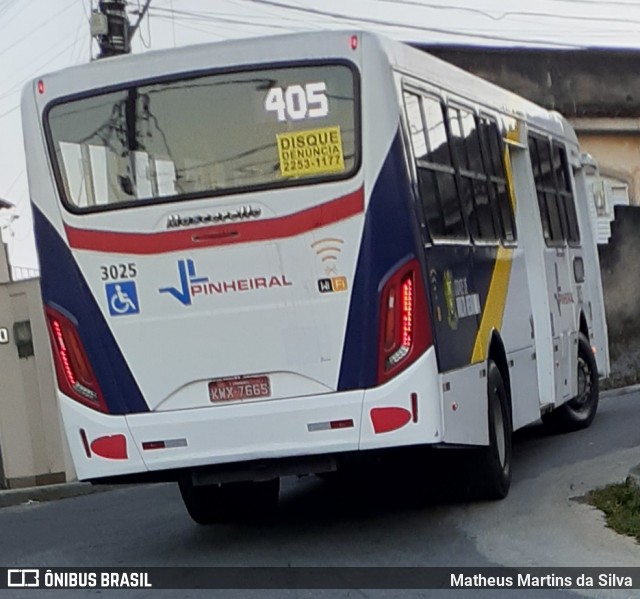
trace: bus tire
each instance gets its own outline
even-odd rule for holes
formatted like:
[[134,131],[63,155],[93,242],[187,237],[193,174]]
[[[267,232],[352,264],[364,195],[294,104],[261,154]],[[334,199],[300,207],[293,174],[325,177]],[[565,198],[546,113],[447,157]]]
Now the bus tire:
[[489,360],[488,364],[487,391],[489,445],[478,450],[471,475],[475,479],[474,490],[479,499],[502,499],[507,496],[511,484],[512,436],[512,425],[510,405],[509,400],[499,368],[493,360]]
[[561,433],[579,430],[589,427],[596,415],[599,399],[599,377],[595,358],[588,339],[584,334],[580,332],[578,340],[577,366],[578,384],[578,395],[551,412],[542,415],[543,422],[551,431]]
[[240,482],[205,485],[194,485],[190,477],[179,481],[179,486],[184,504],[191,518],[198,524],[205,525],[246,520],[253,520],[265,517],[275,509],[278,501],[280,481],[278,477],[269,481],[252,482]]

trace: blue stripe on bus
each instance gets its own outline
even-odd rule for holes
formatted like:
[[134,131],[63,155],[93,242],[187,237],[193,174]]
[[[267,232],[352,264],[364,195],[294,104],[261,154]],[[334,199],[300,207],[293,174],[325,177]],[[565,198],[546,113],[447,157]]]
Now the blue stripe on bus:
[[149,411],[141,392],[92,294],[69,249],[56,231],[39,209],[33,206],[34,231],[39,249],[39,260],[41,268],[41,276],[40,283],[44,302],[55,307],[61,307],[74,317],[78,324],[78,331],[111,414],[121,414],[145,412]]
[[413,207],[411,187],[399,131],[392,144],[373,189],[366,212],[363,236],[353,284],[340,372],[338,382],[338,391],[375,387],[377,383],[378,344],[379,316],[380,312],[379,299],[382,281],[398,266],[410,257],[416,256],[422,261],[417,251],[419,235],[415,219],[411,218]]

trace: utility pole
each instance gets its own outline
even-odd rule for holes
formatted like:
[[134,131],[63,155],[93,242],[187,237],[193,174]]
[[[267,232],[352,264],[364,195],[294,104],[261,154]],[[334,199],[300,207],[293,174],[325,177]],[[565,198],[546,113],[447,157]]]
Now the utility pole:
[[126,0],[99,0],[97,11],[92,12],[91,27],[91,35],[96,38],[100,49],[97,59],[130,53],[130,41],[129,30],[130,26],[126,12]]
[[92,37],[96,39],[100,49],[97,59],[131,53],[131,41],[137,30],[142,19],[148,10],[151,0],[146,0],[145,5],[139,13],[137,22],[133,25],[129,24],[128,16],[126,12],[127,0],[99,0],[97,9],[92,12],[90,28]]

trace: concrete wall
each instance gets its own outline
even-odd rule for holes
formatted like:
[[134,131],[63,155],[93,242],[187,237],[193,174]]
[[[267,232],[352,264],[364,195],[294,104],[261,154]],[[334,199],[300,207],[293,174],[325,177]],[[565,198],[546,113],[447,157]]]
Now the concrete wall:
[[640,51],[635,49],[593,48],[573,50],[435,45],[419,45],[421,49],[499,85],[550,109],[556,110],[569,118],[640,118],[640,80],[637,76]]
[[632,204],[640,205],[640,79],[637,75],[637,66],[640,61],[640,50],[590,48],[579,50],[559,50],[524,48],[492,48],[467,46],[423,45],[421,49],[550,109],[559,111],[574,125],[583,149],[593,155],[598,162],[602,174],[626,182],[629,187]]
[[640,383],[640,259],[640,207],[616,206],[616,217],[612,224],[612,235],[608,245],[599,246],[602,279],[609,336],[609,342],[612,371],[609,386],[615,387]]
[[[44,319],[38,279],[16,282],[0,280],[0,327],[8,329],[8,342],[0,345],[0,451],[1,460],[0,475],[0,487],[14,488],[59,482],[75,478],[61,429],[55,394],[56,385],[51,359],[48,335]],[[30,322],[33,344],[33,356],[19,357],[14,330],[14,322]],[[0,243],[0,264],[7,263],[4,259],[5,245]]]

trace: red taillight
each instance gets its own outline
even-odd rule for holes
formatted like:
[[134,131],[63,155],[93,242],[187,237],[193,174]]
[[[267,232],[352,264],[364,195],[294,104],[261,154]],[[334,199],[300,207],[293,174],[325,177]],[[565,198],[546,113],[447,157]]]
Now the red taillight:
[[93,409],[107,413],[108,410],[75,325],[71,320],[47,305],[45,310],[49,327],[49,331],[59,388],[64,393],[75,400]]
[[402,371],[412,363],[431,345],[432,339],[424,287],[418,261],[413,259],[394,272],[384,286],[381,295],[381,314],[378,371],[378,384],[383,383]]

